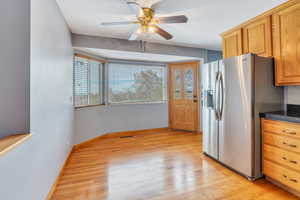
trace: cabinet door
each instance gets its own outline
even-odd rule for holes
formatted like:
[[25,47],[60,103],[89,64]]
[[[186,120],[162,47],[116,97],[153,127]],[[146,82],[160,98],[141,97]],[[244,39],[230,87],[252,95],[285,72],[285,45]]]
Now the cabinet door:
[[300,85],[300,3],[299,3],[273,15],[273,53],[275,58],[276,66],[276,85]]
[[242,54],[242,31],[243,30],[239,29],[238,30],[231,32],[227,34],[223,35],[223,54],[224,58],[228,58],[233,56],[237,56]]
[[260,56],[268,57],[272,56],[272,48],[271,27],[271,17],[269,16],[270,17],[263,18],[245,26],[243,30],[243,49],[245,54],[248,53],[252,53],[256,54]]

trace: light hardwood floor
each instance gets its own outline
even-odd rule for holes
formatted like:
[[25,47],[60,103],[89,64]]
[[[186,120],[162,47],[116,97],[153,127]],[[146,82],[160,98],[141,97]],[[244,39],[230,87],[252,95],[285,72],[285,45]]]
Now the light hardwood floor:
[[280,189],[264,180],[260,180],[253,183],[238,175],[203,155],[202,150],[201,135],[182,132],[160,132],[162,133],[147,134],[136,136],[132,138],[108,138],[95,141],[87,146],[76,149],[72,153],[52,198],[52,200],[296,200],[298,198]]

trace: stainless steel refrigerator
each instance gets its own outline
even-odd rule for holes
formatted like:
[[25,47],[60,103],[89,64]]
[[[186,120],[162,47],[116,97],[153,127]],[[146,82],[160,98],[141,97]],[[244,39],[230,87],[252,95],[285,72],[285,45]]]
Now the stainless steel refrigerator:
[[279,110],[283,109],[283,89],[274,85],[274,66],[273,59],[260,57],[252,54],[248,54],[218,61],[203,65],[201,71],[202,119],[203,141],[203,150],[205,154],[213,158],[228,167],[246,177],[250,180],[254,180],[262,176],[262,166],[260,123],[259,113],[269,111]]

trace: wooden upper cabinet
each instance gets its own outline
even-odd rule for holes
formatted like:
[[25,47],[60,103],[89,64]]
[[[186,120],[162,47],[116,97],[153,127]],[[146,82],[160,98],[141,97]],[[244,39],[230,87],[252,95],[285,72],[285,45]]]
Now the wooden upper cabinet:
[[284,9],[273,15],[273,49],[274,47],[273,53],[275,58],[276,68],[276,85],[300,85],[300,3],[299,3],[288,8]]
[[243,53],[242,46],[242,29],[239,29],[223,35],[222,34],[223,40],[223,57],[225,58],[229,58],[229,57],[241,55]]
[[300,85],[300,0],[289,0],[282,4],[230,30],[220,35],[223,37],[223,56],[226,58],[243,54],[252,53],[266,57],[274,57],[276,69],[275,72],[276,85],[281,86],[296,85]]
[[271,27],[271,17],[269,16],[264,18],[263,18],[246,25],[243,28],[243,54],[252,53],[259,55],[259,56],[268,57],[272,56],[272,48]]

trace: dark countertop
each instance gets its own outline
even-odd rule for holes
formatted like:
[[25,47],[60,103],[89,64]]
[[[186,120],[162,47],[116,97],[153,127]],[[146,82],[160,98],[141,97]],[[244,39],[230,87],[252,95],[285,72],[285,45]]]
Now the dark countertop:
[[272,120],[287,121],[287,122],[300,123],[300,105],[294,105],[288,104],[287,106],[287,110],[285,111],[278,111],[270,112],[260,113],[260,117],[261,117]]

